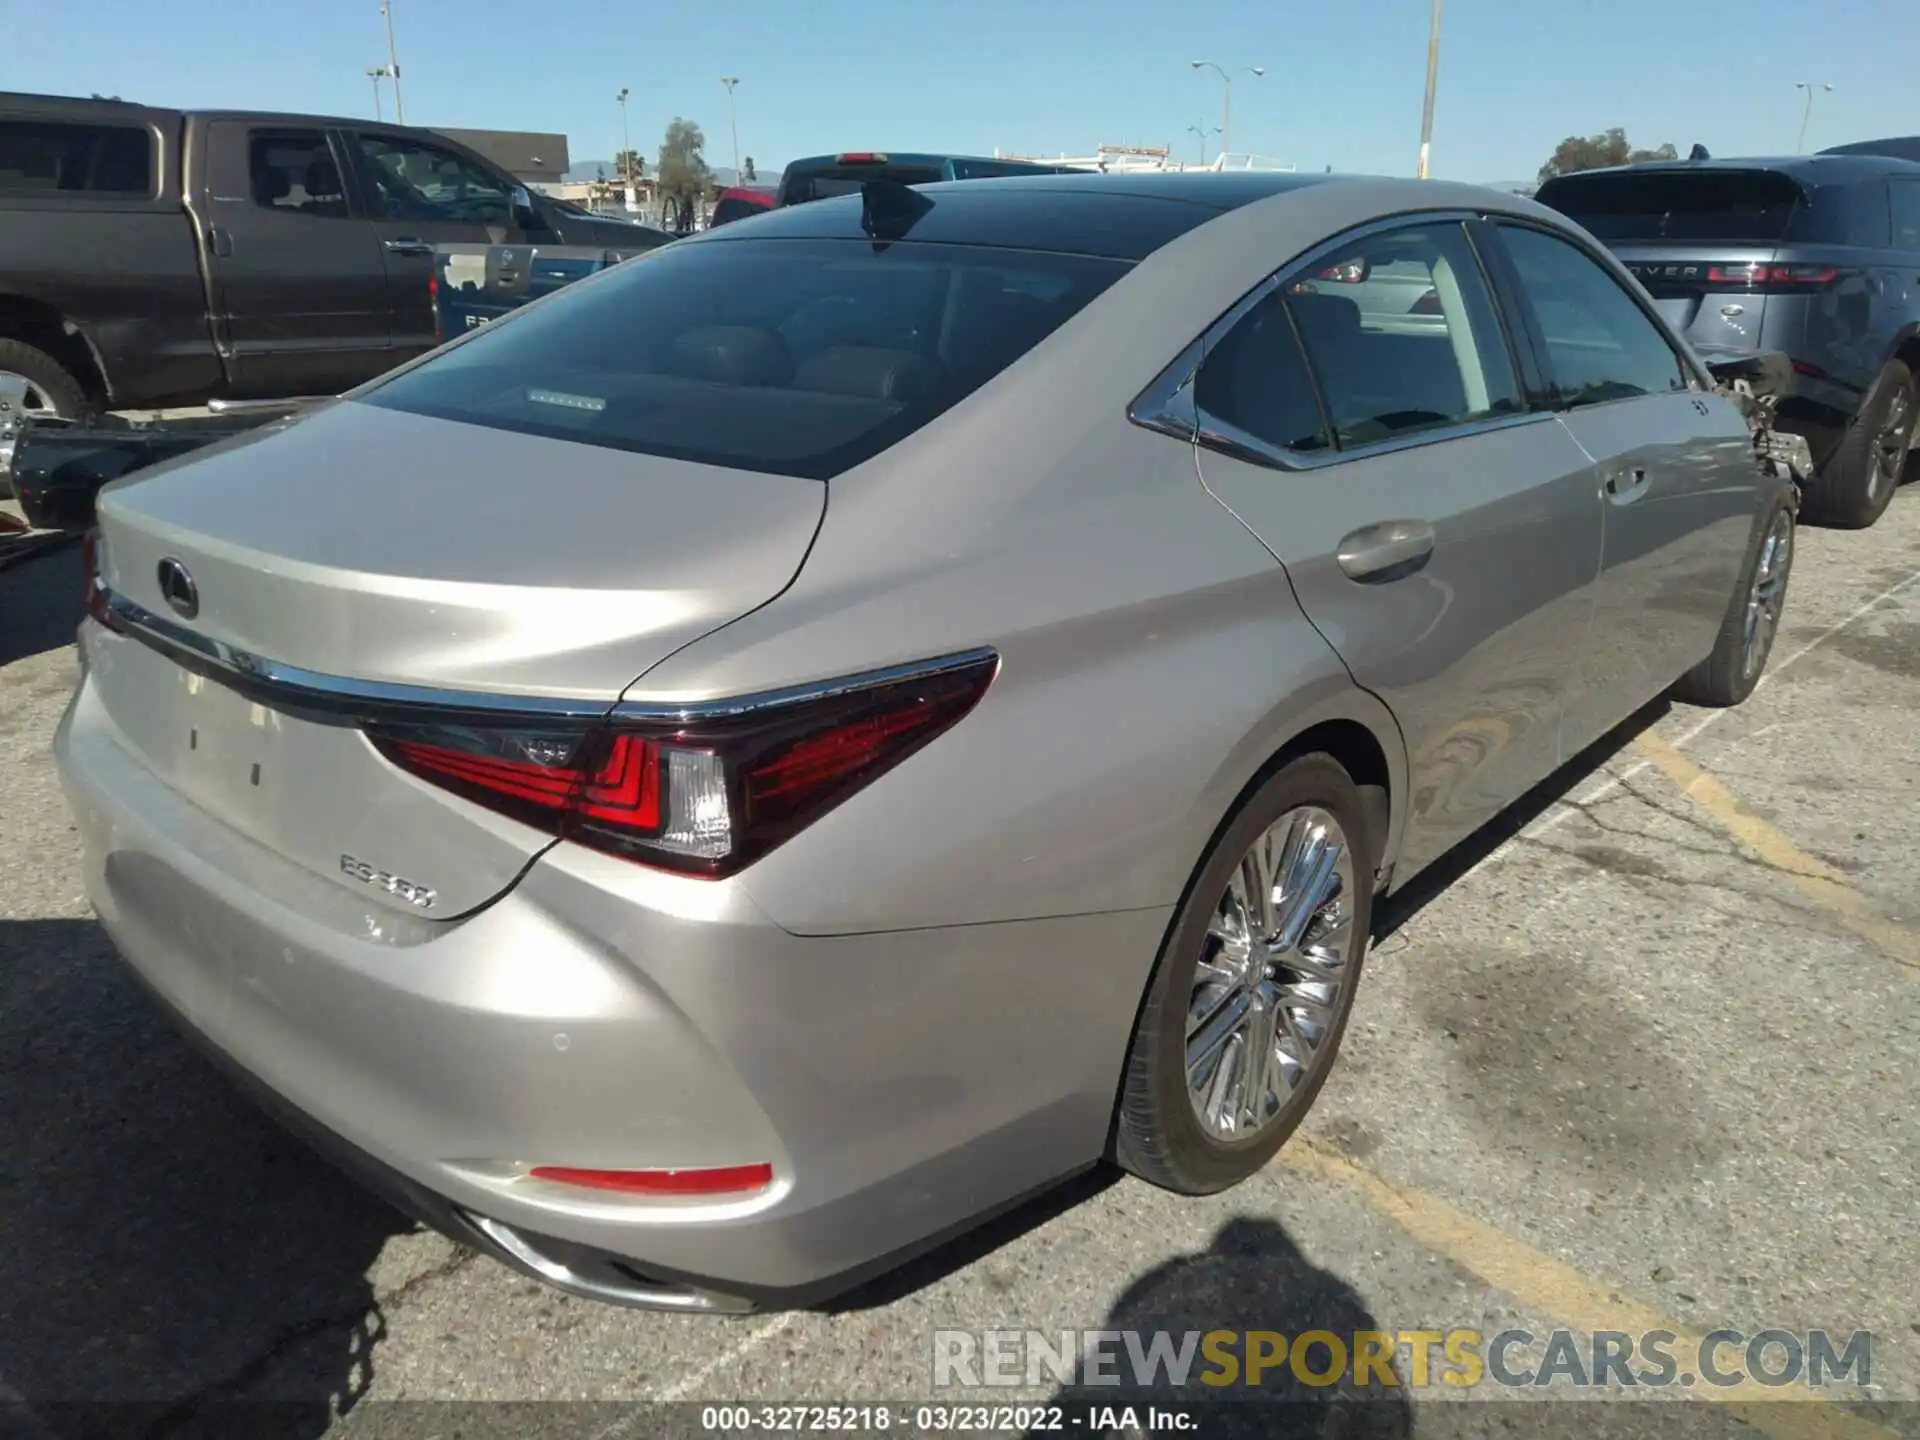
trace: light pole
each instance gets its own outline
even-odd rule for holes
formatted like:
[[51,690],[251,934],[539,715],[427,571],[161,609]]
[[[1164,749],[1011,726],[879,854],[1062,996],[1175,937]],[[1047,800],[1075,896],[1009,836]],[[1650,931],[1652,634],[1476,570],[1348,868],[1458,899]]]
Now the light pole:
[[382,110],[380,82],[390,74],[386,66],[368,68],[365,73],[372,83],[375,103],[376,121],[383,120]]
[[1207,137],[1211,134],[1220,133],[1217,127],[1210,130],[1200,124],[1187,127],[1189,133],[1193,133],[1200,137],[1200,163],[1205,166],[1207,158]]
[[719,81],[726,89],[729,101],[729,115],[732,146],[734,182],[737,186],[740,182],[740,157],[737,130],[737,121],[734,96],[735,88],[739,82],[738,77],[722,76]]
[[620,159],[620,166],[625,208],[630,212],[636,210],[638,205],[636,188],[633,175],[633,157],[628,122],[628,102],[630,95],[630,87],[623,87],[615,97],[620,108],[622,128],[622,149]]
[[[1220,129],[1222,139],[1221,156],[1225,156],[1229,149],[1231,86],[1234,76],[1227,69],[1214,62],[1202,60],[1193,60],[1190,65],[1195,69],[1209,68],[1221,76],[1224,83],[1223,94],[1222,123]],[[1265,73],[1264,67],[1236,67],[1245,73],[1261,76]]]
[[401,89],[401,72],[397,60],[390,0],[381,0],[381,11],[385,20],[389,49],[389,62],[385,71],[394,84],[397,123],[404,123],[404,113]]
[[1807,91],[1797,150],[1801,153],[1805,153],[1806,137],[1816,89],[1831,92],[1834,88],[1830,83],[1796,82],[1796,88]]
[[1417,178],[1429,178],[1431,140],[1437,87],[1437,73],[1442,0],[1433,0],[1431,19],[1425,95],[1423,109],[1420,147]]

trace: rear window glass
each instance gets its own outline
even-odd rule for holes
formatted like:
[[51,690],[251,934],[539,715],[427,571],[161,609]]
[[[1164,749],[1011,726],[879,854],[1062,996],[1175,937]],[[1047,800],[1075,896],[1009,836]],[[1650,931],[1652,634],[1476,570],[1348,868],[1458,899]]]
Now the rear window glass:
[[1537,200],[1567,215],[1604,241],[1691,240],[1742,242],[1775,242],[1789,238],[1789,225],[1803,197],[1799,186],[1787,176],[1769,171],[1701,171],[1689,173],[1667,172],[1579,175],[1550,180],[1537,191]]
[[922,165],[877,165],[789,172],[782,182],[783,204],[795,204],[859,193],[865,183],[879,178],[907,185],[931,184],[945,180],[945,175],[939,167]]
[[146,129],[136,126],[0,120],[0,193],[43,193],[66,192],[144,196],[152,193],[152,137]]
[[1017,360],[1126,272],[1124,261],[970,246],[744,238],[673,244],[624,264],[603,279],[571,289],[362,394],[364,403],[496,428],[743,469],[824,479],[871,457],[923,426]]

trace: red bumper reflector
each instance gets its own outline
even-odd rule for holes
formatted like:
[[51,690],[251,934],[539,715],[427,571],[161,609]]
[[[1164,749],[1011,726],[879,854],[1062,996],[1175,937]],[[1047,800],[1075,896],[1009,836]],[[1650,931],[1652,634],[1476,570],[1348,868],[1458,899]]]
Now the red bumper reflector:
[[763,1163],[706,1169],[614,1171],[550,1166],[534,1167],[530,1173],[533,1178],[585,1188],[644,1195],[697,1196],[747,1193],[767,1188],[773,1181],[773,1166]]

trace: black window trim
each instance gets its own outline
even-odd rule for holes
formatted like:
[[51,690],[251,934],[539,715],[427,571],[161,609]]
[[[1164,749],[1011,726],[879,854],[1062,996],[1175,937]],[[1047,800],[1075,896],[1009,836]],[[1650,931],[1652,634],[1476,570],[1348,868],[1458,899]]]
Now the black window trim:
[[[1451,209],[1400,213],[1354,226],[1320,243],[1271,273],[1211,324],[1129,405],[1128,418],[1135,424],[1255,464],[1290,472],[1315,472],[1353,461],[1449,442],[1553,419],[1553,410],[1534,408],[1508,315],[1471,226],[1480,217],[1474,211]],[[1460,225],[1481,266],[1502,337],[1521,384],[1526,408],[1516,413],[1441,426],[1345,448],[1334,441],[1324,451],[1302,452],[1278,447],[1202,410],[1193,393],[1199,370],[1220,340],[1259,303],[1359,241],[1394,231],[1449,223]],[[1328,435],[1333,435],[1317,371],[1303,344],[1301,352]]]
[[[1518,268],[1499,231],[1508,228],[1534,231],[1565,243],[1595,263],[1616,285],[1652,326],[1679,363],[1687,389],[1669,393],[1695,393],[1714,389],[1714,381],[1690,348],[1662,316],[1643,287],[1609,250],[1587,243],[1583,237],[1557,225],[1536,218],[1503,213],[1489,213],[1490,245],[1498,247],[1502,265],[1515,278],[1513,302],[1537,355],[1553,413],[1566,414],[1575,410],[1562,395],[1535,307],[1518,278]],[[1641,395],[1620,397],[1579,406],[1580,411],[1594,411],[1656,397]]]

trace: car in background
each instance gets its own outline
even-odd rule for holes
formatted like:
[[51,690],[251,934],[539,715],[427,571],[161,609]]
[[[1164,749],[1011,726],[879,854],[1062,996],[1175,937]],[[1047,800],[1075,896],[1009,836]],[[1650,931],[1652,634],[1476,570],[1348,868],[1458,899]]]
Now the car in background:
[[[868,189],[680,240],[567,287],[341,400],[108,486],[91,550],[79,686],[54,740],[95,910],[121,952],[165,1004],[418,1213],[527,1274],[593,1299],[699,1311],[807,1304],[1106,1158],[1179,1193],[1214,1193],[1258,1173],[1302,1120],[1331,1070],[1359,983],[1375,895],[1393,893],[1662,691],[1725,706],[1752,692],[1776,635],[1794,548],[1793,482],[1761,470],[1745,416],[1604,247],[1531,201],[1445,182],[1252,173],[1082,176]],[[1319,278],[1381,275],[1366,309]],[[1397,306],[1431,289],[1439,323],[1407,324]]]
[[1705,356],[1777,350],[1791,358],[1795,390],[1779,404],[1780,427],[1808,439],[1817,467],[1804,492],[1806,519],[1851,529],[1869,526],[1884,512],[1908,465],[1920,412],[1920,164],[1881,154],[1828,154],[1780,159],[1723,159],[1633,165],[1552,178],[1540,186],[1536,200],[1572,218],[1612,248],[1655,300],[1661,314]]
[[722,191],[717,199],[707,228],[715,228],[757,214],[774,207],[777,197],[777,186],[735,185]]
[[883,179],[910,186],[953,181],[1084,172],[1074,167],[993,158],[922,153],[854,151],[796,160],[784,169],[777,190],[776,205],[785,206],[856,193],[869,181]]
[[1906,136],[1851,143],[1827,148],[1819,153],[1827,155],[1874,155],[1920,162],[1920,136]]

